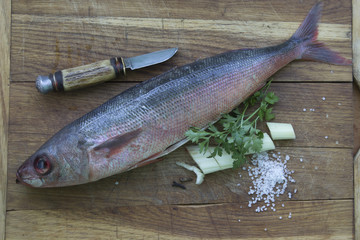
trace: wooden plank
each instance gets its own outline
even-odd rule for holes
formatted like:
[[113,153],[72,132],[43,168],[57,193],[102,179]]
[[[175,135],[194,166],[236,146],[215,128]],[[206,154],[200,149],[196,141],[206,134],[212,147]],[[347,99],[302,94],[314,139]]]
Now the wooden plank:
[[[294,141],[278,141],[277,146],[310,147],[314,146],[321,147],[340,147],[353,148],[353,126],[352,83],[313,84],[307,83],[273,83],[272,88],[280,98],[274,109],[277,116],[276,121],[283,122],[291,122],[294,126],[298,138]],[[134,85],[134,83],[109,83],[75,92],[45,95],[39,94],[33,84],[27,83],[12,84],[11,90],[10,119],[10,141],[15,142],[17,151],[30,155],[38,147],[60,129],[72,121],[93,109],[110,98]],[[22,147],[25,142],[30,146]]]
[[355,239],[358,240],[360,239],[360,149],[355,156],[354,161],[354,213],[355,219]]
[[[13,0],[13,14],[20,14],[62,16],[99,17],[110,16],[162,18],[201,19],[220,19],[249,21],[254,20],[277,21],[279,20],[284,22],[291,21],[301,21],[316,1],[306,1],[290,0],[285,3],[281,0],[261,1],[263,0],[248,1],[226,0],[218,1],[214,0],[208,1],[203,0],[194,2],[190,0],[184,0],[180,2],[175,0],[161,1],[124,0],[120,3],[115,0],[109,0],[105,2],[100,0],[94,0],[87,4],[80,2],[71,2],[64,0],[60,0],[50,4],[40,0],[27,0],[29,1]],[[342,1],[332,0],[328,0],[324,2],[323,20],[332,23],[351,24],[351,0]]]
[[354,149],[353,154],[355,155],[360,148],[360,121],[356,121],[355,119],[360,119],[360,88],[357,87],[355,83],[353,85],[353,100],[354,118],[354,124],[353,122],[354,128]]
[[[352,32],[353,44],[353,71],[355,79],[358,85],[359,88],[360,86],[360,16],[358,11],[353,11],[353,26]],[[359,9],[360,7],[360,1],[358,0],[354,0],[352,1],[353,7],[353,9]]]
[[11,4],[10,0],[0,1],[0,51],[2,54],[2,58],[0,62],[0,239],[5,239],[6,208],[7,177],[7,159],[8,129],[9,107],[9,90],[10,68],[10,39],[11,17]]
[[[162,162],[106,179],[96,183],[64,189],[31,189],[15,184],[14,178],[17,167],[57,130],[122,90],[133,85],[133,83],[119,84],[111,83],[75,92],[61,94],[43,95],[37,93],[33,86],[27,83],[14,83],[11,90],[9,164],[9,183],[8,209],[43,209],[44,205],[48,208],[70,208],[112,205],[126,205],[194,203],[217,202],[247,202],[249,197],[246,193],[249,185],[249,180],[237,179],[237,172],[230,171],[213,175],[207,179],[207,184],[200,187],[202,193],[199,195],[199,187],[193,185],[185,194],[171,187],[170,182],[187,172],[173,165],[176,160],[191,160],[183,148],[165,158]],[[349,198],[353,197],[352,173],[353,169],[351,152],[352,144],[352,123],[351,84],[309,84],[275,83],[272,86],[282,101],[274,108],[278,121],[292,122],[296,130],[297,138],[296,142],[277,142],[278,146],[291,146],[284,152],[298,159],[303,156],[307,164],[296,161],[293,169],[300,173],[299,189],[303,189],[304,195],[298,195],[301,200]],[[326,166],[326,171],[315,170],[316,167]],[[243,181],[247,183],[240,188],[236,187],[238,183]],[[301,146],[306,147],[317,146],[326,148],[299,148]],[[303,112],[303,107],[308,108],[307,112]],[[304,92],[300,96],[297,91]],[[118,180],[119,185],[113,185]],[[324,95],[326,100],[321,100]],[[311,107],[315,112],[310,111]]]
[[[358,89],[354,91],[354,119],[359,119],[360,115],[360,103],[359,105],[360,96],[359,92],[360,86],[360,26],[360,16],[358,11],[353,11],[353,27],[352,31],[353,41],[353,71],[355,82],[357,83]],[[355,209],[354,207],[355,225],[355,239],[360,240],[360,151],[359,147],[360,143],[360,128],[359,121],[354,121],[354,151],[358,151],[354,159],[354,201]],[[352,0],[353,9],[359,9],[360,5],[360,0]]]
[[354,160],[354,202],[355,206],[354,210],[355,220],[355,238],[356,240],[360,240],[360,122],[357,120],[360,119],[360,89],[354,84],[353,98],[354,114],[354,145],[353,154],[355,155]]
[[[279,21],[263,21],[259,19],[255,21],[186,19],[179,18],[169,19],[134,17],[104,17],[100,18],[64,16],[41,16],[14,14],[12,21],[12,69],[12,81],[27,81],[34,82],[38,75],[46,75],[54,71],[82,65],[116,56],[132,56],[160,49],[178,46],[180,51],[171,60],[161,64],[132,72],[125,80],[132,81],[142,81],[159,74],[174,67],[190,63],[198,59],[208,57],[222,52],[240,48],[263,47],[278,44],[288,39],[295,31],[299,25],[300,21],[283,22]],[[351,82],[352,66],[337,66],[320,63],[297,61],[296,63],[292,63],[275,76],[276,81],[300,81]],[[351,24],[328,23],[320,23],[319,40],[324,42],[332,49],[338,51],[347,58],[351,58]]]
[[355,238],[356,240],[360,240],[360,122],[356,120],[360,119],[360,89],[354,84],[353,98],[354,116],[354,143],[353,154],[355,155],[354,160],[354,202],[355,206],[354,210],[355,220]]
[[[350,239],[354,238],[353,200],[354,196],[353,133],[354,109],[352,105],[351,67],[340,67],[319,63],[297,61],[289,65],[273,77],[277,83],[272,86],[282,100],[275,108],[278,121],[294,122],[297,141],[277,143],[280,152],[291,157],[287,168],[296,171],[293,175],[297,183],[289,185],[289,190],[299,189],[291,200],[286,195],[279,198],[277,211],[258,214],[246,207],[250,197],[247,193],[251,180],[243,170],[230,170],[209,175],[200,187],[188,182],[186,190],[171,187],[171,182],[181,176],[194,176],[189,172],[174,165],[176,159],[192,163],[183,147],[166,157],[161,162],[85,185],[54,189],[33,189],[15,184],[15,171],[20,164],[54,133],[64,126],[118,93],[133,85],[174,67],[228,50],[247,47],[261,47],[282,42],[291,35],[316,1],[280,0],[237,1],[233,0],[168,1],[126,0],[120,2],[115,0],[82,2],[62,0],[49,2],[37,0],[13,0],[11,65],[10,132],[9,141],[7,219],[7,239],[83,238],[88,239],[195,239],[206,238],[227,239],[244,238],[263,239],[267,238],[312,239]],[[178,45],[180,49],[175,57],[163,64],[129,73],[126,78],[73,93],[41,95],[35,91],[34,82],[37,75],[93,62],[115,56],[131,56]],[[351,58],[351,0],[330,0],[325,2],[319,37],[333,49],[340,51],[342,55]],[[288,219],[289,212],[292,212],[292,218]],[[281,202],[286,206],[280,209]]]
[[[284,207],[278,208],[276,212],[255,213],[253,208],[240,208],[239,204],[191,205],[178,205],[94,208],[92,210],[70,209],[12,211],[8,213],[9,222],[7,230],[7,239],[42,239],[50,237],[54,239],[116,239],[238,239],[266,239],[271,238],[278,239],[286,235],[286,239],[353,239],[353,220],[352,216],[353,206],[353,200],[338,200],[326,201],[298,201],[284,202]],[[291,211],[291,218],[287,217]]]
[[[184,161],[190,164],[194,164],[184,148],[181,148],[165,157],[160,162],[117,175],[92,183],[78,186],[56,189],[33,189],[15,183],[15,172],[21,161],[27,157],[27,154],[10,147],[9,162],[8,199],[7,210],[32,209],[45,209],[62,208],[69,209],[86,208],[90,209],[107,206],[160,205],[169,204],[198,204],[232,202],[242,203],[246,206],[251,197],[247,194],[252,181],[245,170],[229,170],[208,175],[205,179],[205,183],[199,186],[192,182],[186,185],[186,191],[171,186],[172,181],[176,180],[180,177],[195,177],[193,173],[176,166],[175,161]],[[283,160],[287,154],[291,159],[287,165],[289,169],[295,171],[293,176],[297,183],[288,185],[289,191],[299,190],[292,198],[293,201],[300,200],[327,199],[348,199],[353,198],[353,165],[351,149],[329,148],[277,148],[281,152]],[[287,192],[280,200],[288,200]],[[10,141],[10,146],[15,146],[14,142]]]

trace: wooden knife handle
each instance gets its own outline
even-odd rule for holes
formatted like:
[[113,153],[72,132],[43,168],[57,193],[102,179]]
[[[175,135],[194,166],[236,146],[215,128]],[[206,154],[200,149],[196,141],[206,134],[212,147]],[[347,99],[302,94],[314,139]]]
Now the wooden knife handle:
[[48,76],[39,76],[36,82],[36,86],[40,92],[45,93],[52,91],[68,91],[86,87],[90,86],[113,79],[125,73],[125,68],[122,57],[113,58],[112,59],[101,61],[86,65],[68,69],[58,71]]

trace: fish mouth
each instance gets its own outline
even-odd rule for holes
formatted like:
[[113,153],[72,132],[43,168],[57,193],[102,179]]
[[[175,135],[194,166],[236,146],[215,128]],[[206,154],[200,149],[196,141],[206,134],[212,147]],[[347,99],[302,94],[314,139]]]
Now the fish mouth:
[[19,171],[17,171],[16,174],[16,184],[21,184],[26,186],[33,187],[33,186],[25,182],[20,175]]

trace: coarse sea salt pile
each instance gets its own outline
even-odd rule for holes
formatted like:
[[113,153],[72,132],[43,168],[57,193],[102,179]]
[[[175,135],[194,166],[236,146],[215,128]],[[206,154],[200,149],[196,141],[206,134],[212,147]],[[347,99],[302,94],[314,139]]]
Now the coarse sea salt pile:
[[[276,211],[275,204],[275,198],[285,193],[289,182],[296,183],[291,174],[295,172],[287,169],[287,163],[290,158],[287,154],[284,161],[281,156],[276,154],[269,155],[269,153],[264,152],[266,153],[254,154],[251,160],[253,166],[249,166],[247,170],[249,175],[252,180],[253,187],[251,185],[248,194],[253,196],[249,203],[248,208],[257,203],[261,204],[255,210],[256,212],[260,212],[267,211],[269,207],[270,210]],[[287,192],[290,199],[292,192]]]

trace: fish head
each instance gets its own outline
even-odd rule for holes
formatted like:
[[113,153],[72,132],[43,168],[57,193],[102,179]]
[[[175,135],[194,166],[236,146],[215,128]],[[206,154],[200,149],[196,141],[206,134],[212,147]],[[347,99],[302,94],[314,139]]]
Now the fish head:
[[40,188],[49,187],[59,187],[80,184],[88,182],[88,164],[87,155],[82,148],[78,148],[78,136],[74,136],[74,134],[66,134],[59,132],[42,146],[19,167],[16,174],[16,182],[21,183],[27,186]]

